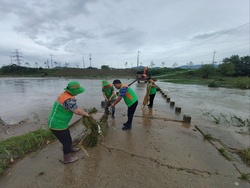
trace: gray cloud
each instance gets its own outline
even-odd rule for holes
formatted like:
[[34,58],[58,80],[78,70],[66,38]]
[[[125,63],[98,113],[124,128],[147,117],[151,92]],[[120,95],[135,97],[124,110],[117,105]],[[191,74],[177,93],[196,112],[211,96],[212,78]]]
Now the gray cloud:
[[[236,29],[232,32],[231,30],[250,21],[249,20],[249,0],[236,1],[232,0],[210,1],[206,2],[198,0],[194,0],[191,2],[187,0],[175,1],[157,0],[153,1],[111,0],[104,1],[96,0],[76,0],[72,1],[64,0],[56,0],[52,1],[46,0],[35,1],[31,0],[0,0],[0,27],[3,28],[0,32],[1,37],[0,42],[7,45],[3,51],[15,48],[19,48],[28,51],[35,49],[46,49],[43,53],[68,54],[67,52],[73,53],[80,56],[92,53],[96,55],[101,54],[95,59],[104,59],[107,61],[128,61],[132,59],[136,56],[137,51],[141,51],[141,59],[145,61],[149,61],[153,60],[161,62],[181,61],[194,58],[202,53],[212,53],[213,50],[217,50],[217,58],[225,58],[218,51],[232,46],[233,49],[226,54],[231,55],[235,50],[233,47],[245,43],[249,35],[249,24],[243,27]],[[245,54],[247,46],[242,50],[242,54]],[[193,50],[189,50],[197,46],[200,48]],[[241,9],[241,14],[237,11]],[[15,44],[15,40],[20,43]],[[2,63],[0,57],[0,67]]]

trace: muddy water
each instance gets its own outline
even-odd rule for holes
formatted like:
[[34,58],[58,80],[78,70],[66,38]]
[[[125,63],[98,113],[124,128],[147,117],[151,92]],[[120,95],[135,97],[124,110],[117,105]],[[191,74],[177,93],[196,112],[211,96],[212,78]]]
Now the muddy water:
[[[217,118],[221,118],[221,123],[225,116],[228,119],[234,115],[244,120],[249,119],[250,109],[250,90],[231,89],[223,88],[211,88],[204,86],[193,85],[175,84],[163,82],[157,82],[157,84],[167,95],[173,101],[174,101],[176,106],[180,106],[182,109],[182,113],[189,114],[192,118],[192,122],[197,124],[201,124],[210,120],[214,121],[213,116]],[[208,113],[208,116],[204,115],[204,113]]]
[[[0,78],[0,106],[0,116],[7,124],[14,124],[19,122],[28,120],[39,121],[46,120],[49,114],[54,101],[59,93],[63,91],[69,81],[73,79],[59,78]],[[207,87],[194,85],[174,84],[158,81],[157,85],[175,102],[175,106],[180,106],[183,114],[189,114],[192,118],[192,123],[199,124],[212,120],[202,115],[202,112],[210,112],[215,116],[221,113],[230,116],[230,115],[235,115],[244,119],[249,118],[250,106],[250,90],[229,89],[221,88],[212,89]],[[101,111],[101,102],[103,99],[101,92],[101,79],[76,79],[82,84],[85,89],[84,93],[76,97],[78,102],[79,107],[88,109],[94,107]],[[139,97],[139,105],[142,103],[145,92],[145,88],[146,84],[135,82],[131,87],[135,90]],[[161,110],[169,108],[162,98],[160,93],[157,93],[155,101],[161,100],[155,108]],[[134,80],[132,79],[121,79],[124,83],[129,84]]]

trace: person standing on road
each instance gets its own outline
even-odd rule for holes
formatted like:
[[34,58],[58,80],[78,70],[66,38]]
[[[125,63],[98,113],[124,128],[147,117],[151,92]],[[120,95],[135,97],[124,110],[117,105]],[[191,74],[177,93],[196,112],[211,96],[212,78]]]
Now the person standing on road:
[[48,119],[48,126],[49,128],[61,143],[63,145],[64,163],[64,164],[71,163],[72,163],[78,160],[78,157],[74,157],[70,155],[73,152],[79,151],[79,148],[73,147],[72,140],[69,129],[69,123],[73,116],[73,114],[89,117],[88,113],[78,108],[75,97],[77,95],[84,92],[84,88],[80,86],[79,82],[73,81],[69,82],[66,88],[64,88],[65,91],[59,95],[56,101],[55,101]]
[[146,80],[149,76],[149,70],[148,66],[146,66],[143,71],[143,75],[145,79],[146,77]]
[[[105,100],[105,112],[107,116],[109,113],[108,107],[115,101],[116,97],[116,96],[113,85],[108,83],[108,81],[104,80],[102,82],[102,93]],[[111,111],[111,117],[114,118],[116,117],[114,117],[115,111],[115,107],[112,107],[111,109],[112,113]]]
[[153,79],[149,78],[148,80],[147,89],[149,92],[149,102],[148,106],[147,104],[148,108],[152,108],[153,106],[154,99],[156,94],[156,87],[155,83]]
[[128,116],[127,122],[123,124],[123,126],[122,130],[126,130],[131,129],[132,125],[132,122],[135,111],[138,104],[138,98],[135,92],[130,87],[126,85],[121,83],[121,81],[116,79],[116,80],[113,81],[113,85],[114,85],[116,89],[119,89],[119,95],[116,100],[111,106],[111,107],[115,107],[116,104],[120,102],[123,97],[124,101],[128,108],[127,111],[127,118]]

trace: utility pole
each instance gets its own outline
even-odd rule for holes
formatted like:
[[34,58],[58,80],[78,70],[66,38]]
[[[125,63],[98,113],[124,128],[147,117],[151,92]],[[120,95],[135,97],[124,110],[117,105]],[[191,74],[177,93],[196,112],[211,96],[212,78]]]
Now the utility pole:
[[53,68],[53,67],[52,54],[51,56],[50,54],[51,58],[51,68]]
[[214,64],[215,55],[216,51],[214,50],[213,56],[213,60],[212,63]]
[[92,67],[91,64],[91,52],[89,55],[90,65],[90,69]]
[[11,66],[12,64],[12,56],[10,56],[11,60]]
[[85,68],[84,57],[85,56],[82,56],[83,64],[83,68]]
[[137,60],[137,68],[139,65],[139,55],[140,51],[138,51]]
[[14,61],[17,61],[17,63],[20,67],[21,63],[22,60],[21,59],[23,56],[18,55],[22,53],[17,50],[19,49],[15,49],[15,52],[13,52],[14,54],[14,56],[11,56],[15,58]]

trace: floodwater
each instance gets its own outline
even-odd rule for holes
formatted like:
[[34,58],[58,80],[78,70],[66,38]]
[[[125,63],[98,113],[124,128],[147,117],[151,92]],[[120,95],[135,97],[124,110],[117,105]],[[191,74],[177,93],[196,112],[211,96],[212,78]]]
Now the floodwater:
[[[0,87],[1,91],[0,96],[0,116],[2,120],[8,124],[14,124],[29,119],[33,119],[46,120],[49,114],[54,101],[67,85],[68,82],[75,79],[61,78],[0,78]],[[156,83],[171,100],[175,102],[175,106],[181,107],[181,114],[189,114],[192,118],[191,123],[196,124],[202,124],[213,119],[204,116],[203,113],[208,112],[216,117],[222,114],[227,116],[234,115],[243,119],[249,118],[250,108],[250,90],[231,89],[221,88],[212,88],[196,85],[173,84],[165,82],[157,81]],[[76,97],[79,107],[88,109],[95,107],[99,110],[101,110],[101,102],[103,99],[101,91],[101,79],[76,79],[85,89],[84,93]],[[159,92],[158,92],[155,98],[155,104],[154,109],[165,109],[169,113],[174,113],[173,109],[171,110]],[[145,92],[146,83],[135,83],[131,85],[131,86],[139,96],[139,106],[141,106]],[[121,79],[123,83],[130,84],[134,79]],[[120,104],[117,105],[118,109],[125,106]],[[113,79],[108,81],[112,82]]]

